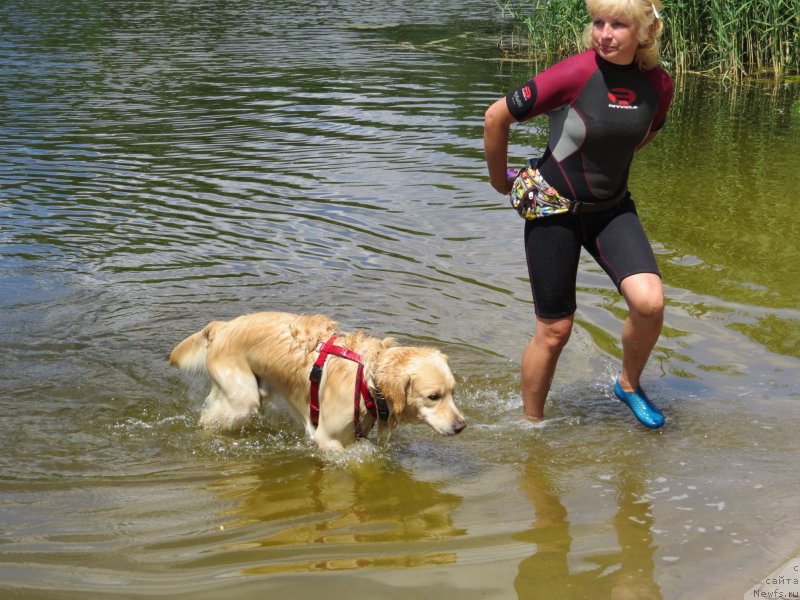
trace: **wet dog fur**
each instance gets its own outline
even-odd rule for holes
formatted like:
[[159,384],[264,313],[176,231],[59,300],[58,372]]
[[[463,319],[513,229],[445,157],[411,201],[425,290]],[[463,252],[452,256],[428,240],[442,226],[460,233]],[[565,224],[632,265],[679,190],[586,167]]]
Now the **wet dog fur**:
[[[214,321],[181,342],[171,351],[169,363],[189,373],[207,373],[213,385],[203,407],[199,423],[205,427],[238,431],[259,411],[261,400],[283,398],[318,447],[326,449],[340,449],[355,441],[354,418],[354,391],[357,363],[330,354],[325,365],[319,389],[320,412],[318,425],[315,429],[310,420],[310,371],[317,358],[320,345],[337,333],[336,343],[359,354],[364,364],[364,376],[373,396],[377,390],[385,397],[390,410],[389,422],[378,421],[378,435],[382,436],[401,423],[426,423],[443,435],[457,434],[466,427],[464,418],[454,401],[455,381],[446,356],[435,348],[397,346],[392,338],[379,339],[358,331],[354,333],[340,332],[336,322],[323,315],[301,315],[284,312],[261,312],[241,316],[230,321]],[[365,437],[374,425],[374,420],[361,402],[361,427]]]

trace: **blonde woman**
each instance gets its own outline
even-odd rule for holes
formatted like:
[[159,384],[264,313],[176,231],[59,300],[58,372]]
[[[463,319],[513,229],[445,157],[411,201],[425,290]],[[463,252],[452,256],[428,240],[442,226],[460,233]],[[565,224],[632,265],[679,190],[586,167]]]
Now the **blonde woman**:
[[570,337],[576,309],[576,278],[581,248],[585,248],[605,270],[627,303],[629,313],[622,327],[623,362],[614,387],[615,396],[628,405],[640,423],[654,430],[664,425],[664,414],[647,398],[639,380],[662,328],[664,303],[662,282],[652,249],[640,222],[627,185],[629,169],[636,151],[651,141],[664,124],[673,93],[672,79],[659,65],[659,37],[662,31],[661,0],[586,0],[591,20],[583,35],[588,49],[543,71],[492,104],[485,113],[484,145],[491,186],[504,195],[511,191],[513,178],[507,175],[508,140],[510,125],[546,113],[550,124],[547,150],[528,171],[541,190],[564,201],[567,208],[548,217],[519,212],[526,217],[524,233],[526,256],[536,315],[536,331],[522,354],[521,387],[525,415],[532,420],[544,419],[544,406],[560,354]]

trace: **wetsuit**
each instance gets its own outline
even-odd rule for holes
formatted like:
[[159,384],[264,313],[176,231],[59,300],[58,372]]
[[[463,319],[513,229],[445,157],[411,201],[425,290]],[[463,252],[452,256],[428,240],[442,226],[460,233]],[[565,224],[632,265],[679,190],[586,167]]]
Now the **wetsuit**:
[[520,122],[546,112],[551,123],[547,149],[537,165],[541,174],[562,196],[582,202],[610,202],[614,207],[598,212],[566,214],[526,221],[525,236],[527,262],[537,315],[548,319],[571,315],[576,309],[575,286],[581,246],[586,248],[610,276],[618,288],[623,278],[638,273],[658,273],[656,261],[627,188],[629,170],[636,148],[648,135],[663,126],[673,93],[671,77],[660,66],[644,72],[635,65],[620,66],[603,60],[591,49],[550,67],[507,95],[506,100],[509,111]]

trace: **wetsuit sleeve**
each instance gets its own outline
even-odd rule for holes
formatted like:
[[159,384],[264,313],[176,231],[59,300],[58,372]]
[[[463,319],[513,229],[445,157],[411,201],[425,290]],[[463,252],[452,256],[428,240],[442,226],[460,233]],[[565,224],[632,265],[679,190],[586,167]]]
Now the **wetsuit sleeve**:
[[507,106],[511,114],[519,121],[523,121],[566,105],[579,95],[587,79],[596,68],[593,49],[561,61],[538,74],[529,81],[508,93],[506,100]]
[[666,116],[672,101],[674,93],[674,84],[669,74],[658,66],[650,72],[650,78],[658,93],[659,103],[658,109],[654,117],[650,131],[653,132],[660,130],[664,125],[666,120]]
[[536,88],[534,80],[531,80],[509,92],[506,97],[507,108],[517,121],[522,121],[532,116],[532,113],[536,104]]

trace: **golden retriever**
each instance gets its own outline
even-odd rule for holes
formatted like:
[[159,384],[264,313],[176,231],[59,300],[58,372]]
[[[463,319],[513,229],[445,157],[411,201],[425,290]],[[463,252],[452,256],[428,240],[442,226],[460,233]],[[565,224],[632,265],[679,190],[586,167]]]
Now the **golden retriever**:
[[[358,363],[331,353],[325,362],[318,390],[319,404],[318,426],[314,427],[310,414],[310,374],[319,354],[320,346],[336,334],[336,344],[357,353],[361,359],[364,379],[373,397],[385,398],[389,414],[386,424],[378,418],[379,437],[401,423],[426,423],[443,435],[457,434],[466,427],[464,418],[454,401],[454,378],[445,355],[435,348],[397,346],[392,338],[380,340],[359,331],[352,333],[339,332],[337,323],[324,315],[300,315],[284,312],[261,312],[241,316],[228,322],[214,321],[178,344],[171,352],[169,362],[188,372],[207,372],[212,382],[212,388],[204,403],[200,420],[202,426],[236,431],[258,412],[261,399],[279,397],[285,400],[317,445],[325,449],[340,449],[356,440],[355,385]],[[376,420],[361,400],[358,407],[362,436],[368,435]]]

